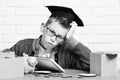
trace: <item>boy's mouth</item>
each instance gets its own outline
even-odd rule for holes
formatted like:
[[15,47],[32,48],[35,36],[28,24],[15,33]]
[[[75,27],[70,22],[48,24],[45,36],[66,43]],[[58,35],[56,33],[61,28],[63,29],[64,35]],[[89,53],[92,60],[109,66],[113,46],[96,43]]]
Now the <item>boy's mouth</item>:
[[48,43],[48,46],[52,47],[54,45],[52,43]]

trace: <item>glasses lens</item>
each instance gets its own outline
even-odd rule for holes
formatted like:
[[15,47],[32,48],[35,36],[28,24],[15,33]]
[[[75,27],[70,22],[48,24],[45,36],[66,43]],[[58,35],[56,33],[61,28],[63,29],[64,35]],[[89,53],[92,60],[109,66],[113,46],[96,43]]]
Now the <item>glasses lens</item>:
[[60,42],[64,40],[64,38],[58,37],[56,37],[57,41],[61,41]]
[[48,28],[47,27],[47,32],[50,36],[54,35],[54,32]]
[[49,28],[47,26],[47,31],[48,35],[52,36],[56,36],[56,40],[59,41],[63,41],[65,39],[60,36],[61,35],[56,35],[54,31],[53,31]]

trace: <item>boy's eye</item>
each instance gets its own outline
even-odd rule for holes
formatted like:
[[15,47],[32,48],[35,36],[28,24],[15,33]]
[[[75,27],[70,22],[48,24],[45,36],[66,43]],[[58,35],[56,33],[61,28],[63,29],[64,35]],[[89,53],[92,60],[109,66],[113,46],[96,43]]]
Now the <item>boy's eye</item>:
[[56,33],[54,31],[48,28],[47,29],[49,35],[54,35]]
[[55,32],[49,29],[50,34],[54,35],[55,33]]
[[47,33],[51,36],[56,36],[56,39],[61,41],[65,39],[60,35],[56,35],[56,33],[52,30],[49,28],[47,28]]
[[63,39],[63,37],[59,35],[57,35],[57,38],[62,39]]

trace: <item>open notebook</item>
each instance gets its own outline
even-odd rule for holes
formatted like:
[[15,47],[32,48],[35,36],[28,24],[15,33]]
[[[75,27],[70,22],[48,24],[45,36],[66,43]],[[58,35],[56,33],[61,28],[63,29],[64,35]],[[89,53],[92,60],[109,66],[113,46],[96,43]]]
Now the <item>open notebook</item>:
[[37,60],[38,60],[38,64],[36,66],[37,68],[38,69],[34,71],[38,72],[41,71],[39,72],[43,71],[47,71],[60,73],[64,73],[65,72],[63,68],[59,65],[52,59],[48,58],[44,58],[38,57]]

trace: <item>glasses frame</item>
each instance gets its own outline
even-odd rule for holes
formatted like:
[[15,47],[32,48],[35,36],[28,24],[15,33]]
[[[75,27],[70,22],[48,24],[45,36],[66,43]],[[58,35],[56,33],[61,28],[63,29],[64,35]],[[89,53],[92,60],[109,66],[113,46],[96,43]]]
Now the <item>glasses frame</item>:
[[60,35],[56,35],[56,33],[52,30],[50,28],[46,27],[47,31],[47,34],[51,37],[55,36],[55,40],[58,40],[56,41],[61,42],[65,40],[66,38],[67,37],[62,38]]

